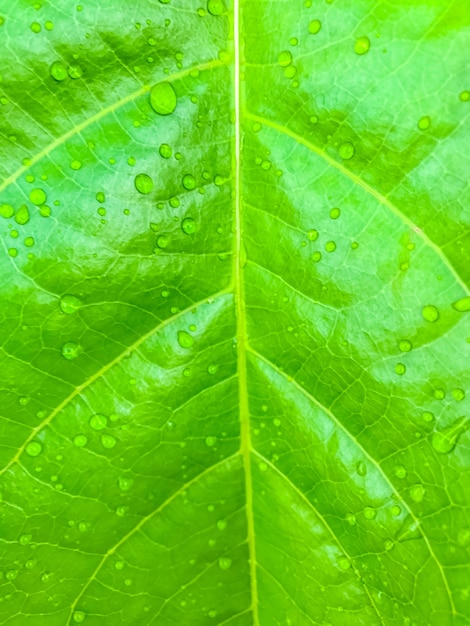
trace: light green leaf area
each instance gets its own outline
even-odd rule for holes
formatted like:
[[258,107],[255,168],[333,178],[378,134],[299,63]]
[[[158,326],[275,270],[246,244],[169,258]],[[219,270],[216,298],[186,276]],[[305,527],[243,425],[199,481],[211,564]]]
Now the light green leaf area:
[[211,626],[463,626],[470,623],[470,455],[469,414],[470,294],[469,80],[470,6],[462,0],[218,0],[76,0],[0,2],[0,290],[1,314],[0,469],[0,623],[10,626]]

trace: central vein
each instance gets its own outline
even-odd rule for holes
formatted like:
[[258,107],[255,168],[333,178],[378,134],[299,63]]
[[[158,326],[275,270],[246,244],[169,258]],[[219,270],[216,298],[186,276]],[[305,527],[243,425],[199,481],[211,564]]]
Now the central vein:
[[254,523],[253,514],[253,496],[251,462],[251,441],[247,379],[247,332],[243,270],[244,259],[243,236],[241,165],[241,143],[240,68],[240,0],[234,0],[233,34],[234,38],[234,94],[235,116],[235,141],[233,161],[233,170],[235,178],[235,253],[233,259],[233,276],[237,323],[236,337],[237,341],[237,366],[239,390],[240,434],[241,440],[240,451],[244,461],[247,528],[251,587],[251,604],[254,626],[259,626]]

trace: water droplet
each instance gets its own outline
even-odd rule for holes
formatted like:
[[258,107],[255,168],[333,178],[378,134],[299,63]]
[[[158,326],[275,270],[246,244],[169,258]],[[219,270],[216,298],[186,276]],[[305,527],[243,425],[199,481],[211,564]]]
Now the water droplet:
[[434,414],[428,411],[425,411],[422,416],[423,420],[428,423],[432,422],[434,419]]
[[24,241],[25,246],[28,247],[33,247],[35,242],[34,238],[32,237],[26,237]]
[[33,32],[37,34],[38,33],[41,31],[41,26],[38,22],[34,22],[32,23],[31,23],[30,27]]
[[336,219],[340,216],[341,212],[339,208],[334,208],[330,210],[330,214],[329,214],[331,219]]
[[317,251],[312,254],[312,259],[314,262],[318,262],[321,260],[321,256],[322,258],[321,252]]
[[101,443],[103,447],[107,449],[111,449],[115,447],[117,440],[111,435],[107,434],[103,434],[101,437]]
[[189,235],[194,234],[196,230],[196,223],[194,219],[189,217],[184,219],[183,220],[181,226],[183,232]]
[[397,363],[395,366],[395,370],[396,374],[400,375],[404,375],[406,372],[406,366],[402,363]]
[[83,304],[81,299],[72,295],[68,294],[61,297],[59,305],[63,313],[70,315],[76,312]]
[[286,67],[283,72],[285,77],[291,79],[289,78],[293,78],[296,75],[297,71],[296,67],[292,65],[291,65],[287,67]]
[[75,64],[71,64],[68,68],[67,70],[68,74],[72,79],[76,79],[80,78],[83,74],[83,70],[82,69],[79,65]]
[[422,502],[423,499],[425,494],[425,490],[423,486],[420,484],[416,484],[411,487],[410,492],[410,496],[412,500],[418,503]]
[[75,436],[73,440],[73,444],[77,447],[84,447],[87,443],[88,442],[88,438],[83,434],[79,434]]
[[205,445],[209,447],[212,447],[216,445],[217,439],[215,436],[209,436],[205,438]]
[[397,465],[394,469],[394,473],[397,478],[402,479],[406,478],[407,474],[407,472],[406,468],[402,465]]
[[29,211],[26,205],[22,205],[17,211],[15,217],[15,221],[20,225],[24,225],[28,223],[30,219],[30,216]]
[[408,340],[401,340],[399,343],[399,350],[402,352],[408,352],[412,350],[412,345],[410,341]]
[[194,342],[194,338],[188,333],[185,331],[178,331],[177,335],[177,339],[179,344],[182,348],[189,349],[193,346]]
[[461,312],[466,312],[470,311],[470,296],[467,296],[453,303],[452,302],[452,306],[456,311]]
[[118,482],[119,488],[123,491],[128,491],[131,487],[134,481],[130,478],[124,477],[119,477]]
[[470,91],[464,90],[466,91],[462,91],[459,95],[459,97],[462,102],[466,102],[470,101]]
[[168,246],[169,242],[169,240],[168,236],[164,235],[160,235],[157,239],[156,241],[156,245],[158,249],[164,249]]
[[452,451],[455,447],[459,438],[468,428],[468,419],[464,416],[456,420],[455,423],[439,431],[433,433],[431,441],[433,449],[440,454],[446,454]]
[[317,230],[315,229],[310,229],[307,234],[308,238],[310,241],[314,241],[318,239],[319,234]]
[[340,146],[339,151],[339,153],[342,159],[346,160],[350,159],[354,156],[355,152],[355,148],[353,144],[350,142],[345,142]]
[[47,197],[45,193],[42,189],[38,188],[36,188],[31,191],[29,195],[30,201],[37,206],[45,204]]
[[168,82],[162,82],[157,84],[151,89],[150,96],[150,104],[153,110],[158,114],[164,116],[172,114],[175,110],[177,105],[177,100],[176,93],[172,85]]
[[218,563],[219,561],[219,565],[220,569],[224,570],[228,570],[231,567],[232,563],[232,559],[231,559],[227,557],[220,557]]
[[25,449],[26,452],[29,456],[34,457],[38,456],[42,451],[42,444],[36,441],[33,441],[28,443]]
[[187,190],[191,190],[195,189],[196,185],[196,181],[193,175],[189,174],[187,174],[183,176],[182,183],[183,187]]
[[214,375],[218,370],[218,366],[215,364],[210,364],[207,369],[207,370],[209,374]]
[[350,513],[346,515],[346,521],[347,521],[349,525],[353,526],[356,525],[357,522],[356,517],[354,514]]
[[349,559],[345,557],[341,557],[338,562],[339,566],[342,570],[346,571],[351,568],[351,563]]
[[32,535],[30,534],[22,534],[19,538],[19,543],[22,545],[27,545],[31,542],[32,538]]
[[9,256],[12,257],[16,257],[18,254],[18,250],[15,248],[9,248],[8,251]]
[[227,526],[227,521],[225,520],[218,520],[216,524],[218,529],[221,531],[225,530]]
[[104,192],[100,191],[96,193],[96,200],[101,204],[103,204],[105,201],[105,196]]
[[419,129],[422,130],[426,130],[430,127],[431,123],[431,118],[428,116],[425,116],[421,117],[417,124]]
[[443,400],[445,398],[446,394],[445,390],[441,388],[438,388],[434,390],[434,397],[439,400]]
[[434,322],[438,320],[439,316],[439,312],[437,308],[433,305],[427,305],[423,307],[422,312],[423,317],[426,321],[430,322]]
[[120,570],[122,570],[124,568],[125,564],[125,562],[123,561],[117,561],[115,564],[115,569]]
[[8,570],[5,575],[6,579],[10,581],[14,580],[17,576],[18,575],[18,571],[16,570]]
[[152,178],[146,174],[142,173],[136,176],[134,182],[136,190],[140,193],[145,195],[151,193],[153,189],[154,184]]
[[45,22],[45,26],[46,30],[50,31],[53,30],[54,25],[52,21],[49,20]]
[[366,36],[362,36],[357,39],[354,45],[354,49],[355,53],[359,55],[363,55],[367,53],[369,51],[370,47],[370,41],[368,37]]
[[290,51],[282,51],[278,56],[278,63],[283,67],[287,67],[292,64],[293,59],[292,55]]
[[83,622],[85,618],[85,614],[81,611],[75,611],[73,614],[73,618],[74,622],[79,623]]
[[364,510],[364,517],[365,515],[366,519],[371,520],[375,518],[377,514],[375,508],[371,507],[365,507]]
[[452,394],[453,398],[457,401],[461,401],[464,400],[466,395],[464,390],[460,388],[457,388],[452,390]]
[[321,24],[320,20],[317,19],[310,21],[308,29],[310,34],[317,34],[321,29]]
[[222,0],[208,0],[207,5],[207,9],[210,14],[214,16],[216,16],[220,15],[224,12],[225,8],[223,3]]
[[5,218],[9,218],[13,216],[14,214],[14,210],[12,206],[8,204],[3,204],[1,205],[0,206],[0,216],[4,217]]
[[359,461],[356,467],[357,473],[361,476],[365,476],[367,473],[367,468],[364,462],[361,461],[360,463]]
[[105,429],[107,425],[107,417],[101,414],[94,414],[89,420],[89,424],[91,428],[97,431],[99,431]]
[[325,250],[328,252],[332,252],[336,250],[336,243],[333,241],[328,241],[325,245]]
[[166,144],[161,144],[159,149],[159,153],[162,158],[169,159],[171,158],[172,154],[172,149],[170,145]]
[[401,508],[397,505],[393,505],[391,509],[391,512],[393,516],[397,516],[400,515],[401,511]]
[[82,163],[78,160],[73,160],[70,164],[71,169],[76,171],[81,169],[82,165]]
[[384,547],[386,551],[388,551],[392,550],[394,546],[394,542],[390,539],[389,539],[384,542]]
[[74,359],[74,358],[78,357],[81,351],[80,347],[77,343],[69,342],[62,346],[62,355],[65,359],[70,360]]

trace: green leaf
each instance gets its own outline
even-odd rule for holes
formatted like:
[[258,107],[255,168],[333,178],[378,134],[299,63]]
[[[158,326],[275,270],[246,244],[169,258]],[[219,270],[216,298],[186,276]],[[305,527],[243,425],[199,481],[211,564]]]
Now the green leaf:
[[462,626],[470,623],[469,420],[470,221],[468,181],[470,8],[460,0],[379,1],[155,0],[41,3],[22,0],[0,6],[0,155],[1,292],[0,623],[12,626],[116,625],[345,626]]

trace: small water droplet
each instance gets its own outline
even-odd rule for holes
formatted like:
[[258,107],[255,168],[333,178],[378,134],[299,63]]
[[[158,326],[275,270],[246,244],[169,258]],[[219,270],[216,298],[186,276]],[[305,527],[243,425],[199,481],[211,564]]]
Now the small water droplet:
[[464,416],[456,420],[455,423],[439,431],[434,432],[431,440],[432,446],[437,453],[444,454],[450,453],[455,447],[459,438],[468,428],[468,419]]
[[182,348],[189,349],[194,345],[194,338],[187,332],[181,330],[177,332],[177,339],[179,344]]
[[432,422],[434,419],[434,414],[428,411],[425,411],[422,416],[423,420],[428,423]]
[[24,225],[28,223],[30,219],[30,216],[29,211],[26,205],[22,205],[17,211],[15,215],[15,221],[20,225]]
[[320,20],[316,19],[310,22],[308,28],[310,34],[317,34],[321,29],[321,24]]
[[195,189],[196,185],[196,181],[193,175],[189,174],[185,174],[183,177],[182,182],[183,187],[187,190],[191,190]]
[[461,401],[465,399],[466,395],[464,390],[460,388],[457,388],[452,390],[452,394],[453,398],[457,401]]
[[470,91],[466,90],[464,91],[462,91],[459,95],[459,97],[462,102],[466,102],[470,101]]
[[63,357],[68,360],[72,360],[79,356],[81,350],[78,344],[72,342],[68,342],[62,346],[61,352]]
[[345,571],[349,570],[351,567],[351,563],[349,559],[345,557],[341,557],[338,562],[340,568]]
[[422,502],[423,498],[424,500],[425,491],[424,487],[420,484],[416,484],[411,487],[410,492],[410,496],[412,500],[418,503]]
[[354,156],[355,152],[355,148],[353,144],[350,142],[345,142],[340,146],[339,151],[339,153],[342,159],[346,160],[350,159]]
[[68,74],[72,79],[76,79],[80,78],[83,74],[83,70],[82,69],[79,65],[75,64],[71,64],[67,69]]
[[214,16],[218,16],[222,14],[223,13],[225,9],[224,4],[221,0],[208,0],[207,5],[207,9],[210,14]]
[[111,449],[115,447],[117,440],[111,435],[107,434],[103,434],[101,437],[101,443],[103,447],[107,449]]
[[308,238],[310,241],[314,241],[318,239],[319,234],[317,230],[315,229],[310,229],[307,234]]
[[425,320],[429,322],[434,322],[438,320],[439,316],[439,312],[437,308],[433,305],[427,305],[423,307],[422,311],[422,315]]
[[320,261],[322,257],[321,252],[317,251],[312,254],[312,259],[314,262],[318,262]]
[[395,370],[396,374],[400,375],[404,375],[406,372],[406,366],[402,363],[397,363],[395,366]]
[[329,214],[331,219],[336,219],[340,217],[341,212],[339,208],[334,208],[330,210],[330,214]]
[[73,160],[70,164],[71,169],[76,171],[81,169],[82,165],[82,163],[78,160]]
[[356,469],[357,473],[361,476],[365,476],[367,473],[367,468],[364,462],[360,461],[362,462],[358,462]]
[[470,296],[467,296],[453,303],[452,302],[452,306],[456,311],[461,312],[466,312],[470,311]]
[[73,618],[74,622],[79,623],[83,622],[85,618],[85,614],[81,611],[75,611],[73,614]]
[[220,569],[224,570],[228,570],[231,567],[232,563],[232,559],[231,559],[227,557],[222,557],[220,558],[219,559],[219,565]]
[[218,366],[215,364],[210,364],[207,369],[208,373],[212,375],[216,373],[218,370]]
[[41,26],[38,22],[34,22],[32,23],[31,23],[30,27],[33,32],[37,34],[38,33],[41,31]]
[[430,127],[431,123],[431,118],[428,116],[425,116],[421,117],[417,124],[419,129],[422,130],[426,130]]
[[407,474],[407,472],[406,468],[402,465],[397,465],[394,469],[394,473],[397,478],[402,479],[406,478]]
[[412,350],[412,345],[410,341],[408,340],[401,340],[399,343],[399,350],[402,352],[408,352]]
[[25,246],[28,247],[33,247],[35,243],[35,241],[33,237],[26,237],[24,241]]
[[81,299],[72,295],[68,294],[61,297],[59,305],[63,313],[70,315],[76,312],[83,304]]
[[394,542],[390,539],[386,540],[385,539],[384,546],[385,550],[388,551],[392,550],[394,547]]
[[370,47],[370,41],[368,37],[367,36],[363,36],[356,39],[354,46],[354,50],[357,55],[363,55],[367,53],[369,51]]
[[172,149],[170,145],[164,143],[160,145],[159,152],[159,153],[161,157],[166,159],[170,159],[172,155]]
[[366,519],[371,520],[375,518],[377,514],[375,508],[371,507],[365,507],[364,510],[364,517],[365,515]]
[[12,206],[8,204],[1,204],[0,207],[0,216],[4,217],[5,218],[9,218],[13,216],[14,214],[14,210]]
[[283,67],[287,67],[292,64],[293,59],[292,55],[290,51],[282,51],[278,56],[278,63]]
[[153,110],[158,114],[164,116],[172,114],[175,110],[177,105],[177,98],[176,93],[170,82],[162,82],[157,84],[151,89],[150,96],[150,104]]
[[157,238],[156,243],[157,249],[164,249],[168,246],[169,242],[169,237],[166,235],[161,235]]
[[439,400],[443,400],[445,398],[446,394],[445,390],[441,388],[438,388],[434,390],[434,397]]
[[218,529],[221,531],[225,530],[227,526],[227,521],[225,520],[218,520],[216,524]]
[[336,243],[333,241],[328,241],[325,245],[325,250],[328,252],[332,252],[336,250]]
[[51,65],[49,70],[51,77],[55,80],[59,82],[64,81],[68,76],[67,68],[64,63],[60,61],[56,61]]
[[136,190],[140,193],[145,195],[151,193],[153,189],[154,185],[152,178],[148,175],[144,173],[136,175],[134,182]]
[[79,434],[75,436],[73,440],[73,444],[77,447],[84,447],[87,443],[88,442],[88,438],[83,434]]
[[42,189],[38,188],[32,189],[29,195],[30,201],[37,206],[45,204],[47,197],[45,193]]
[[96,200],[101,204],[103,204],[105,201],[105,196],[104,192],[100,191],[96,193]]
[[196,229],[196,223],[194,219],[189,217],[188,217],[184,219],[183,220],[181,226],[183,232],[189,235],[191,235],[195,233]]
[[350,513],[346,515],[346,521],[347,521],[349,525],[353,526],[356,525],[357,522],[356,517],[354,514]]
[[125,562],[120,560],[115,562],[115,569],[120,570],[122,570],[124,568],[125,564]]
[[396,516],[400,515],[401,511],[401,508],[397,505],[393,505],[391,509],[391,512],[393,516]]
[[98,431],[102,430],[106,428],[108,422],[107,417],[101,414],[94,414],[89,420],[89,424],[91,428],[97,431]]
[[212,447],[216,445],[217,439],[215,436],[209,436],[205,438],[205,445],[209,447]]
[[29,456],[34,457],[38,456],[42,451],[42,444],[36,441],[33,441],[28,443],[25,449],[25,451]]
[[30,534],[22,534],[19,538],[19,543],[22,545],[27,545],[31,542],[32,538],[32,535]]

